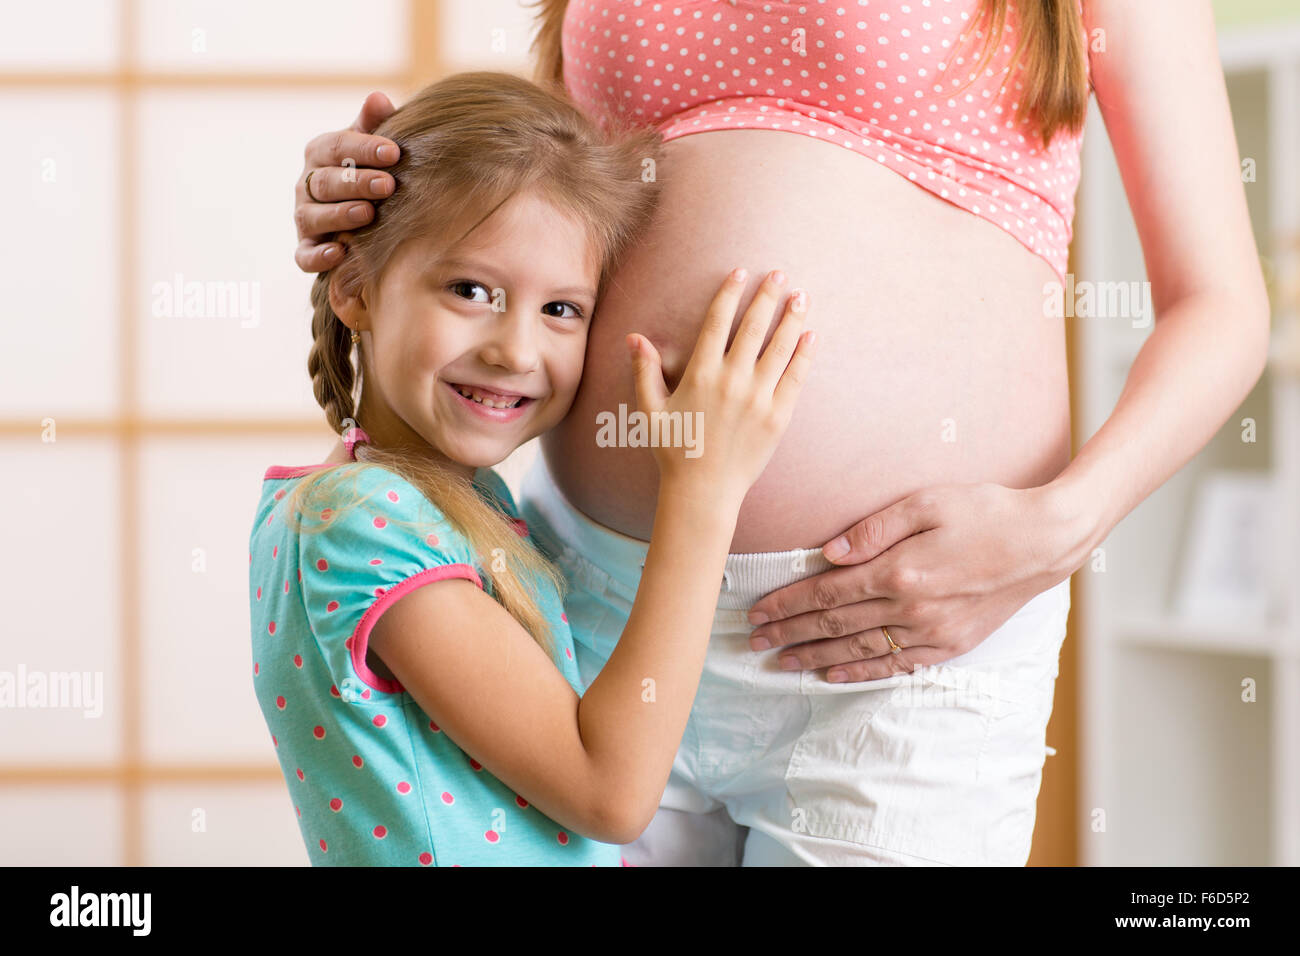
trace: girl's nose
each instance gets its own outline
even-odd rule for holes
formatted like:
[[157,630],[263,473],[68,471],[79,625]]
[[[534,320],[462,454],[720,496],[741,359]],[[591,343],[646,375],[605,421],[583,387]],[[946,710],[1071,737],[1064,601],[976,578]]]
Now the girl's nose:
[[535,333],[528,321],[501,321],[494,330],[492,335],[482,348],[482,360],[488,364],[497,366],[514,373],[525,373],[533,370],[540,364]]

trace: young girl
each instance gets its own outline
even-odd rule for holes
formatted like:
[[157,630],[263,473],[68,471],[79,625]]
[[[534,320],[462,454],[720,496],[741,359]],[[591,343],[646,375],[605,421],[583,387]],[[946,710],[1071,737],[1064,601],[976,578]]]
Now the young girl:
[[617,650],[583,695],[556,572],[530,542],[509,491],[491,467],[565,416],[579,385],[592,310],[612,265],[653,213],[658,136],[645,128],[598,131],[567,100],[511,75],[476,71],[426,87],[379,129],[402,148],[394,173],[402,187],[350,241],[347,259],[315,281],[311,373],[316,397],[343,438],[324,464],[268,469],[249,545],[254,683],[313,864],[619,865],[619,847],[637,837],[656,813],[700,678],[720,581],[741,501],[764,467],[787,424],[812,355],[812,334],[801,332],[806,297],[792,293],[767,348],[759,350],[784,291],[779,271],[764,280],[727,348],[746,274],[740,268],[722,282],[679,386],[669,395],[655,348],[643,336],[629,335],[638,403],[660,472],[659,505],[640,589]]

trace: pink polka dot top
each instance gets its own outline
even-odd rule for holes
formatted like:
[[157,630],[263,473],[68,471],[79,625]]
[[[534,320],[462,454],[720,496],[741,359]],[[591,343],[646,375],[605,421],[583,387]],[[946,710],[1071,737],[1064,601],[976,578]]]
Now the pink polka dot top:
[[1064,276],[1072,228],[1082,135],[1061,131],[1046,148],[1014,118],[1020,84],[1010,65],[1018,41],[1016,0],[1010,3],[1003,37],[982,71],[976,72],[985,35],[980,31],[959,44],[960,34],[979,18],[980,0],[805,0],[801,3],[751,0],[570,0],[563,20],[562,41],[565,86],[575,103],[603,127],[613,114],[656,125],[665,140],[720,129],[769,129],[815,137],[865,155],[932,193],[1002,228]]

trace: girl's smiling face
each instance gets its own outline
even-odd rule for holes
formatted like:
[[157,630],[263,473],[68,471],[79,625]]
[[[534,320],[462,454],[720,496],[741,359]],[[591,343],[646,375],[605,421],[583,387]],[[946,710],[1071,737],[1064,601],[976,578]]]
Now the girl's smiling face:
[[471,478],[474,469],[497,464],[523,443],[553,427],[567,414],[580,381],[599,274],[586,231],[535,194],[513,196],[439,262],[435,240],[415,239],[400,243],[377,282],[351,296],[331,284],[333,310],[351,328],[361,330],[365,363],[359,421],[379,445],[429,445],[436,455]]

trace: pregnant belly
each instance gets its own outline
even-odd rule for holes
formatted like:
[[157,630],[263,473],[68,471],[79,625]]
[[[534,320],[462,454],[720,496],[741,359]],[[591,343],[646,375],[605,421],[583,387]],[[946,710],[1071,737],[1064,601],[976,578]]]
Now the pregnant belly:
[[744,503],[732,544],[733,553],[816,547],[860,519],[925,486],[954,482],[994,482],[1021,489],[1047,483],[1068,464],[1070,433],[1063,321],[1044,317],[1044,286],[1057,278],[1050,267],[999,228],[924,191],[869,158],[809,137],[774,131],[729,129],[686,136],[668,143],[658,174],[664,191],[655,222],[617,269],[595,311],[582,384],[568,418],[542,440],[543,449],[560,489],[575,506],[595,520],[627,535],[647,539],[653,523],[659,473],[648,448],[598,446],[598,415],[636,406],[624,336],[633,330],[644,334],[659,348],[671,388],[685,367],[708,304],[728,270],[742,264],[752,274],[742,312],[764,272],[778,267],[810,295],[808,326],[818,332],[817,356],[786,435]]

